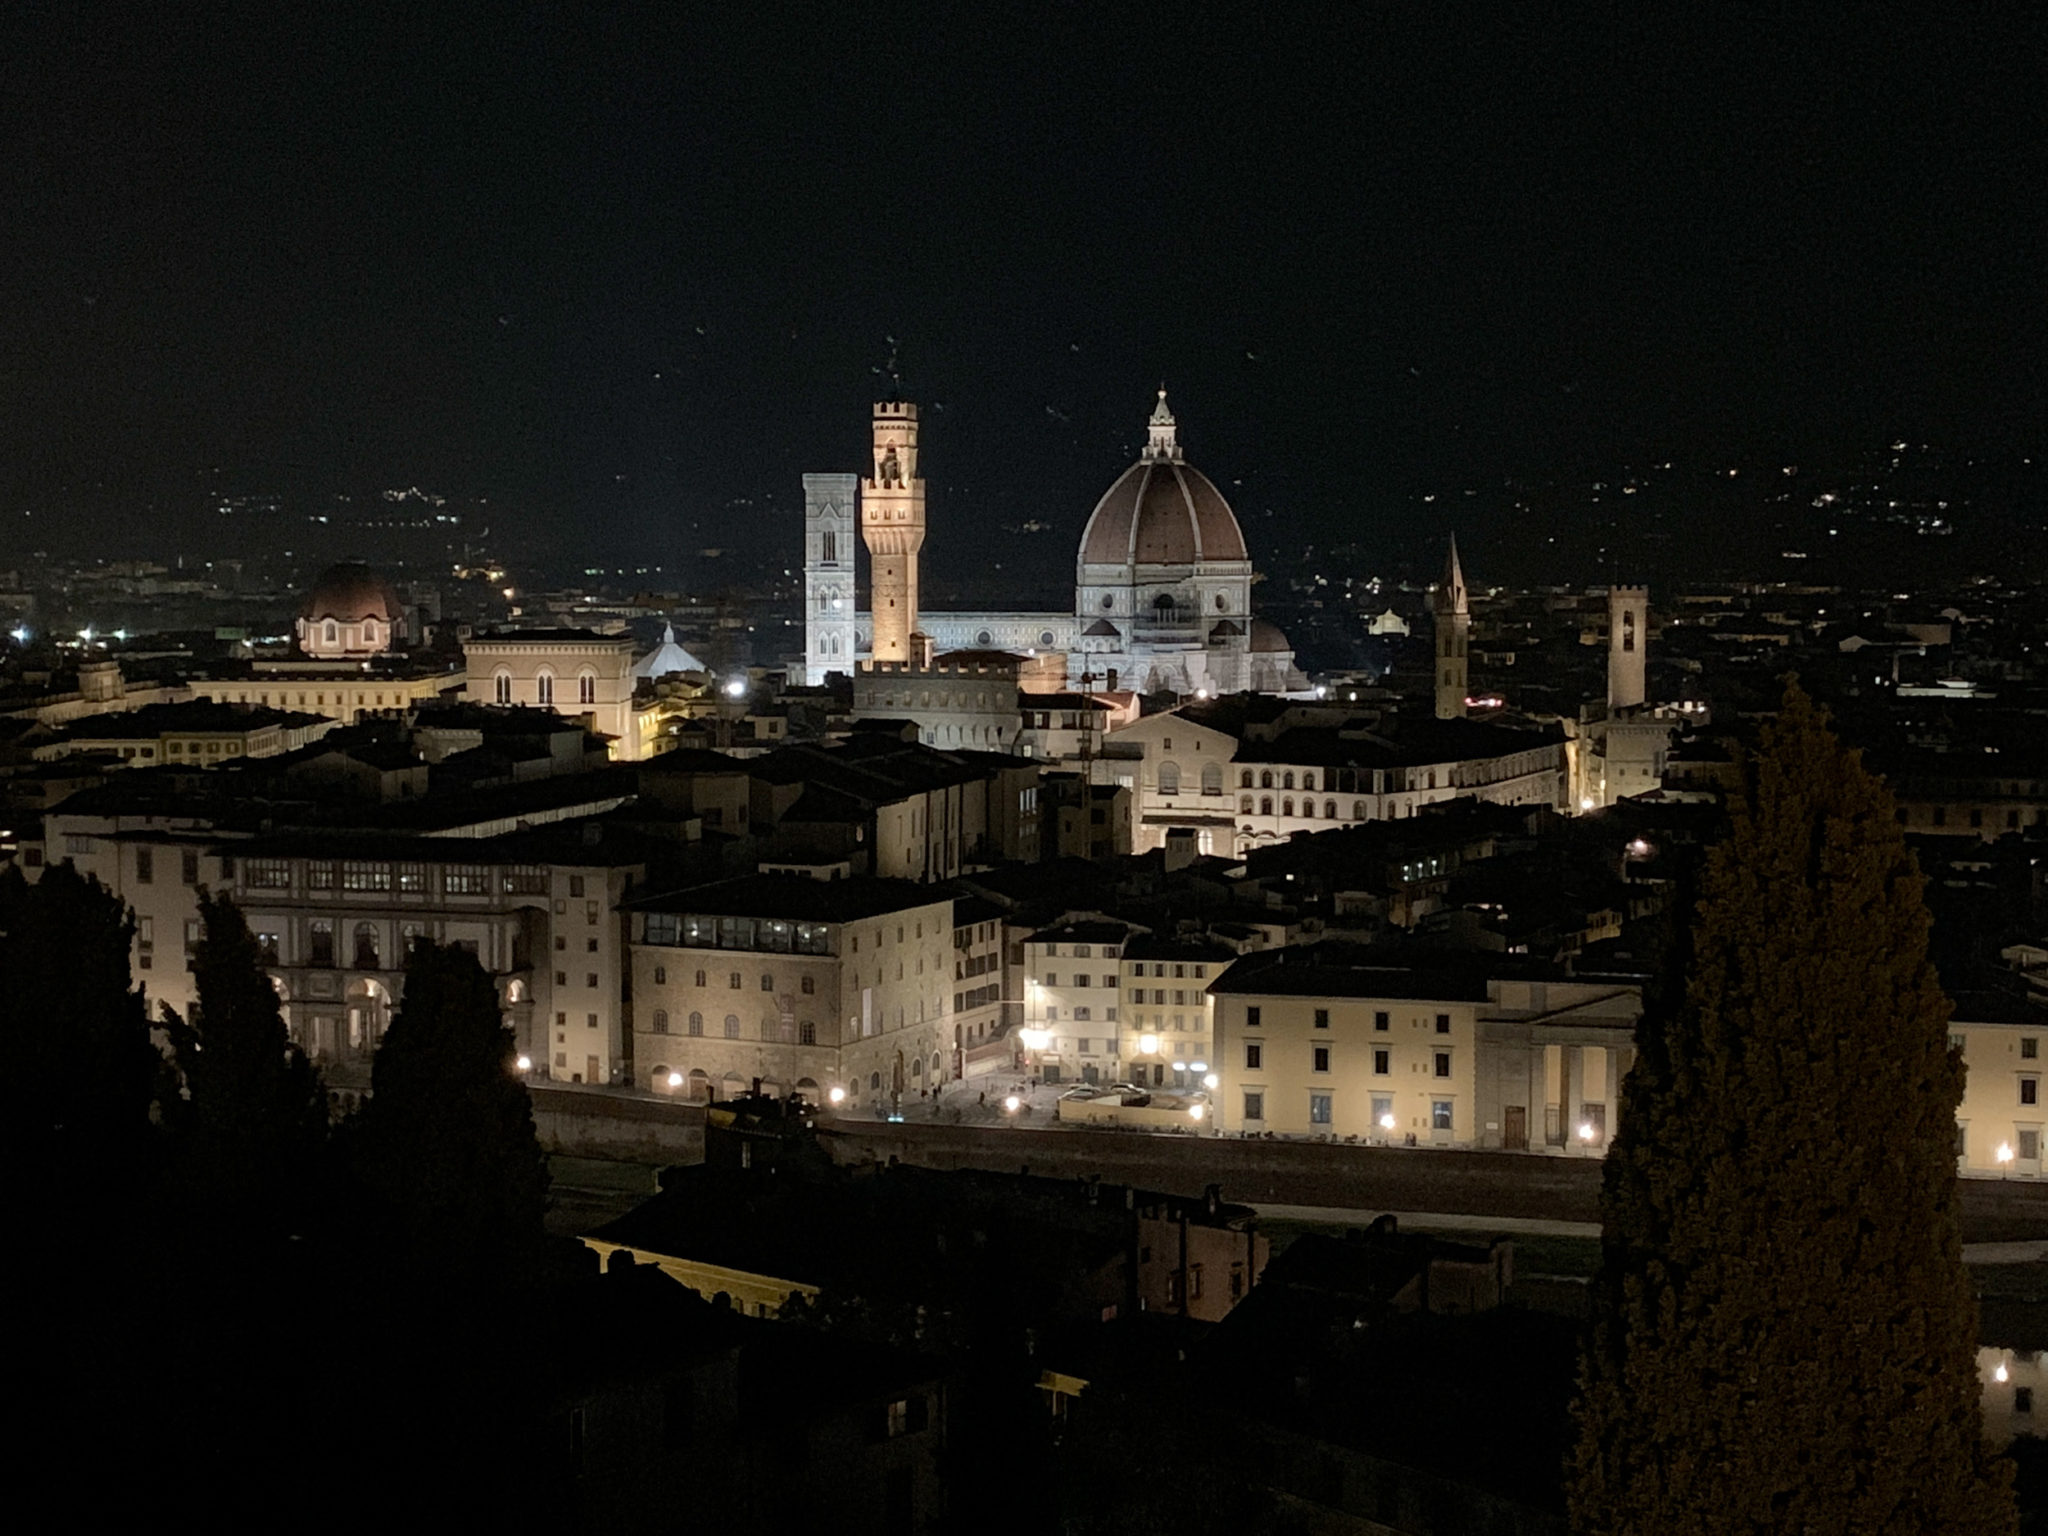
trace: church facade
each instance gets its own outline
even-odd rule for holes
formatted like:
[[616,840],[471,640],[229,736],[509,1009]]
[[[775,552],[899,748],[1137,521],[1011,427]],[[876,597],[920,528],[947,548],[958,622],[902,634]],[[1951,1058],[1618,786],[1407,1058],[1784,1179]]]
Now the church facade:
[[1077,555],[1074,603],[1070,611],[929,612],[918,606],[917,560],[926,534],[924,482],[918,471],[917,407],[892,400],[874,406],[872,472],[859,478],[858,530],[869,552],[870,602],[857,605],[851,475],[806,475],[805,675],[812,685],[864,663],[918,661],[931,654],[967,650],[1065,654],[1069,685],[1083,689],[1181,693],[1298,692],[1308,686],[1282,633],[1250,612],[1254,572],[1237,519],[1212,481],[1185,462],[1163,388],[1150,420],[1143,456],[1109,487],[1084,526]]

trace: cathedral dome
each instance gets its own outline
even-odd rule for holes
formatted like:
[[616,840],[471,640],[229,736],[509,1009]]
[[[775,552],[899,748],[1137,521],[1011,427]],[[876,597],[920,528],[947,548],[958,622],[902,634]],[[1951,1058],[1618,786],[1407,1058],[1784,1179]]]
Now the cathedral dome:
[[361,562],[347,562],[327,568],[316,581],[301,608],[300,618],[315,621],[332,619],[345,624],[373,618],[393,624],[402,616],[403,611],[389,582]]
[[1146,565],[1191,566],[1207,562],[1246,562],[1249,558],[1240,528],[1228,503],[1207,477],[1183,462],[1163,388],[1149,423],[1149,441],[1140,461],[1124,472],[1099,501],[1084,530],[1079,554],[1082,565]]

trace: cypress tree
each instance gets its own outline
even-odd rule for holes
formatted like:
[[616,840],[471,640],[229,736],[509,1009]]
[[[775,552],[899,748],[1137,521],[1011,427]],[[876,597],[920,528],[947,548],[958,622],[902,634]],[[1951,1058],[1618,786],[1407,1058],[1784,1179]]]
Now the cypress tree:
[[1950,1008],[1927,957],[1929,919],[1889,792],[1829,730],[1819,709],[1794,685],[1745,768],[1727,835],[1707,859],[1682,979],[1644,1019],[1603,1188],[1604,1247],[1567,1482],[1573,1528],[1583,1536],[1696,1536],[1792,1532],[1807,1536],[2009,1536],[2017,1524],[2006,1474],[1983,1443],[1974,1359],[1976,1310],[1959,1252],[1953,1144],[1963,1065],[1945,1037]]
[[201,892],[202,933],[194,961],[197,1003],[193,1019],[166,1018],[186,1089],[172,1122],[177,1134],[179,1181],[190,1209],[211,1229],[230,1223],[251,1241],[303,1227],[327,1132],[324,1092],[315,1066],[289,1037],[279,999],[245,919],[231,899]]
[[503,1023],[495,984],[471,954],[458,947],[420,942],[409,957],[402,999],[373,1063],[372,1094],[350,1138],[353,1179],[384,1242],[425,1277],[481,1279],[492,1289],[509,1290],[532,1278],[543,1252],[548,1175],[525,1085],[514,1070],[514,1035]]

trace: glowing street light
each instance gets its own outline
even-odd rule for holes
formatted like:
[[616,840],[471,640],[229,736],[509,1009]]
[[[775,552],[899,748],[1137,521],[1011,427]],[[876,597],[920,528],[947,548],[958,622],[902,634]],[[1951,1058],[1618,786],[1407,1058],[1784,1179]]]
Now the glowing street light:
[[1204,1117],[1206,1106],[1200,1103],[1189,1105],[1188,1114],[1193,1121],[1200,1122]]
[[1204,1075],[1202,1079],[1204,1087],[1214,1091],[1220,1086],[1220,1078],[1218,1074],[1211,1072]]
[[744,679],[735,678],[726,684],[725,691],[728,697],[735,699],[743,698],[747,691],[747,685]]
[[1591,812],[1595,807],[1595,802],[1593,798],[1589,796],[1581,798],[1580,805],[1581,812]]
[[667,1075],[667,1086],[671,1089],[679,1089],[683,1084],[683,1076],[680,1071],[672,1070]]
[[1578,1134],[1582,1142],[1591,1143],[1595,1138],[1595,1128],[1589,1120],[1581,1123],[1578,1128]]
[[1154,1033],[1144,1033],[1139,1038],[1139,1052],[1144,1055],[1156,1055],[1160,1045],[1160,1037]]
[[529,1056],[522,1054],[517,1057],[515,1065],[517,1072],[524,1073],[530,1071],[532,1064]]
[[1391,1132],[1396,1126],[1395,1116],[1390,1112],[1382,1114],[1379,1121],[1380,1127],[1384,1130]]
[[844,1102],[846,1095],[846,1089],[838,1084],[828,1090],[827,1097],[829,1103],[836,1106]]
[[1202,1074],[1208,1072],[1208,1065],[1205,1061],[1197,1060],[1189,1063],[1188,1070],[1195,1074]]
[[1008,1112],[1014,1114],[1021,1108],[1022,1102],[1021,1098],[1015,1094],[1010,1094],[1003,1100],[1003,1107]]

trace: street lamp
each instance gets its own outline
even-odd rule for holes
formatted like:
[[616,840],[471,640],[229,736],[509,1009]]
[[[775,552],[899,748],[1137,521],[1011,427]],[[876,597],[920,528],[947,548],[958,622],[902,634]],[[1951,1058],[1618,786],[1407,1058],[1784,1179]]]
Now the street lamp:
[[1200,1103],[1196,1103],[1189,1106],[1188,1113],[1191,1119],[1199,1123],[1204,1117],[1206,1106]]
[[1395,1129],[1396,1123],[1395,1115],[1389,1112],[1381,1115],[1379,1122],[1381,1128],[1386,1131],[1391,1132]]
[[1144,1055],[1156,1055],[1159,1049],[1159,1036],[1155,1033],[1144,1033],[1139,1038],[1139,1052]]
[[1578,1135],[1582,1142],[1589,1144],[1595,1139],[1596,1132],[1594,1127],[1590,1121],[1585,1121],[1578,1126]]
[[1220,1076],[1212,1071],[1203,1076],[1202,1081],[1205,1088],[1213,1091],[1220,1086]]
[[846,1089],[839,1085],[835,1085],[828,1090],[827,1096],[828,1102],[834,1106],[842,1104],[846,1097]]
[[1010,1094],[1003,1100],[1003,1106],[1007,1113],[1015,1114],[1022,1106],[1021,1097],[1015,1094]]
[[521,1053],[516,1059],[515,1067],[518,1072],[523,1073],[530,1071],[532,1065],[530,1056]]
[[666,1084],[671,1090],[678,1089],[683,1085],[683,1076],[680,1071],[672,1070],[667,1074]]

